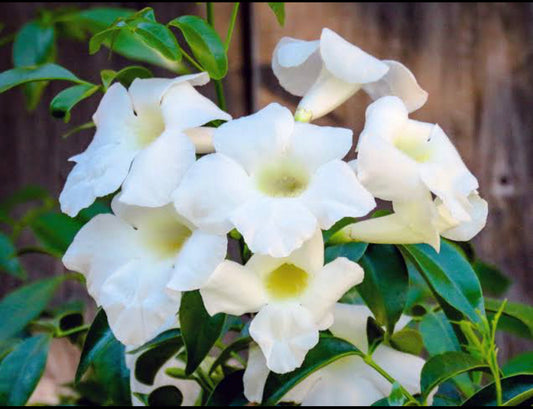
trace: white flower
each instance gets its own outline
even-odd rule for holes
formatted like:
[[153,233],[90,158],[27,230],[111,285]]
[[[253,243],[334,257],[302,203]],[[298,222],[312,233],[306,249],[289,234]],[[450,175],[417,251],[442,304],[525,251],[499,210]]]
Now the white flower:
[[85,274],[89,293],[106,312],[110,326],[117,339],[127,345],[141,345],[176,321],[175,315],[179,309],[180,293],[175,291],[167,291],[167,286],[172,288],[178,286],[186,291],[200,287],[227,254],[227,237],[204,233],[183,217],[177,214],[172,205],[156,208],[139,207],[122,204],[118,195],[112,202],[113,214],[98,214],[79,231],[63,258],[63,263],[68,269]]
[[307,352],[318,342],[319,330],[327,329],[332,323],[332,310],[336,301],[350,288],[362,282],[364,273],[361,267],[345,258],[339,258],[324,266],[322,234],[318,229],[314,236],[301,247],[286,258],[276,258],[256,254],[243,266],[232,261],[224,261],[215,271],[205,286],[200,289],[206,310],[212,315],[221,312],[237,315],[257,312],[250,325],[250,335],[259,345],[266,358],[268,368],[277,373],[289,372],[300,366]]
[[203,85],[210,80],[206,72],[169,79],[135,79],[128,90],[118,83],[112,85],[102,99],[93,119],[97,129],[94,139],[85,151],[71,158],[76,164],[69,175],[59,199],[62,211],[74,217],[80,210],[90,205],[97,198],[114,192],[122,185],[122,201],[129,204],[152,207],[162,206],[170,202],[170,195],[176,188],[183,174],[195,160],[195,147],[187,135],[187,131],[217,119],[229,120],[231,117],[194,89],[193,85]]
[[376,205],[373,197],[361,186],[349,165],[341,160],[352,147],[352,131],[343,128],[323,127],[295,122],[289,110],[277,104],[271,104],[256,114],[228,122],[215,130],[214,138],[215,154],[207,155],[195,163],[185,175],[174,196],[174,203],[179,212],[201,228],[223,234],[235,227],[241,232],[252,251],[277,257],[285,257],[313,235],[317,228],[327,229],[344,216],[359,217],[368,213]]
[[146,385],[135,378],[135,366],[138,358],[143,351],[132,354],[128,352],[133,349],[127,347],[125,357],[126,365],[130,371],[130,386],[132,406],[145,406],[143,402],[135,396],[135,393],[144,394],[148,395],[155,390],[164,386],[173,386],[179,389],[183,397],[182,406],[193,406],[198,400],[201,394],[201,389],[196,380],[186,379],[177,379],[166,374],[166,369],[173,368],[185,369],[185,364],[180,360],[173,357],[163,364],[157,372],[152,385]]
[[[365,364],[361,357],[349,356],[340,359],[313,373],[282,398],[282,402],[293,402],[302,403],[302,406],[369,406],[375,402],[390,395],[393,386],[388,381],[369,366]],[[394,378],[412,394],[420,393],[420,374],[425,361],[419,357],[401,352],[384,345],[380,345],[373,354],[373,360]],[[366,325],[368,317],[373,316],[367,306],[361,306],[342,304],[336,304],[334,311],[334,323],[329,329],[334,336],[347,340],[366,353],[368,349],[366,334]],[[263,356],[252,347],[249,354],[247,369],[244,375],[244,392],[247,399],[253,402],[261,402],[264,387],[269,372]],[[408,323],[409,319],[404,316],[396,326],[397,331]]]
[[413,74],[401,63],[394,61],[380,61],[344,39],[330,29],[324,28],[319,41],[305,41],[286,37],[281,39],[273,53],[272,68],[282,87],[292,94],[302,97],[295,117],[305,122],[316,119],[330,112],[347,100],[361,88],[374,100],[386,95],[394,95],[402,98],[411,113],[425,104],[428,95],[418,84]]
[[343,238],[372,243],[401,244],[410,244],[425,243],[429,244],[439,251],[440,245],[440,236],[456,241],[468,241],[480,232],[486,224],[488,213],[488,204],[475,190],[468,197],[470,221],[459,221],[453,218],[447,208],[439,198],[432,200],[430,196],[425,199],[421,198],[415,201],[407,202],[393,202],[394,213],[381,217],[369,219],[346,226],[336,235],[334,240]]

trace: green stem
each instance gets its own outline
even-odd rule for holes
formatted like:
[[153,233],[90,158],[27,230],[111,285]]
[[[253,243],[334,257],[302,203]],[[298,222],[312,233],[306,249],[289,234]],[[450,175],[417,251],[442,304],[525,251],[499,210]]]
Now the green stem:
[[[215,90],[216,92],[218,105],[220,109],[226,111],[227,108],[224,94],[223,85],[221,80],[214,80]],[[214,7],[212,2],[207,2],[206,5],[207,16],[207,20],[209,24],[213,29],[215,28],[214,23]]]
[[89,330],[90,326],[91,325],[85,325],[65,331],[60,332],[57,336],[59,338],[64,337],[80,332]]
[[205,71],[203,67],[199,64],[187,53],[181,48],[181,51],[184,57],[197,69],[202,72]]
[[225,42],[225,51],[227,52],[229,48],[231,41],[237,17],[240,4],[239,2],[238,2],[234,4],[231,17]]
[[418,401],[401,385],[390,375],[374,361],[370,355],[364,355],[363,359],[364,359],[365,363],[374,369],[388,381],[392,384],[397,383],[399,386],[400,390],[404,396],[408,399],[410,403],[412,403],[416,406],[420,405]]

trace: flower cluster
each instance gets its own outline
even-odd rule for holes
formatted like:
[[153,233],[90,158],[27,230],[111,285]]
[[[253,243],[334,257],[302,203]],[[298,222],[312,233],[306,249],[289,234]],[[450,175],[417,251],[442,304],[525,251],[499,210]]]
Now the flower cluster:
[[[287,373],[301,366],[307,354],[319,342],[319,331],[326,330],[366,350],[365,325],[370,312],[364,306],[349,306],[337,303],[346,292],[363,281],[364,271],[358,264],[342,256],[325,265],[323,233],[343,218],[363,218],[376,207],[376,199],[392,202],[393,213],[348,224],[332,236],[332,242],[361,241],[372,243],[428,243],[438,250],[441,236],[455,240],[469,240],[485,226],[488,204],[477,194],[478,184],[439,125],[411,120],[407,115],[423,106],[428,97],[407,67],[396,61],[380,61],[328,29],[323,30],[320,40],[310,42],[284,37],[273,52],[272,68],[283,89],[302,98],[295,113],[274,102],[250,116],[233,119],[195,89],[210,80],[206,72],[171,79],[136,79],[128,89],[117,83],[109,88],[93,118],[98,130],[86,151],[70,159],[76,163],[59,198],[63,212],[73,216],[99,198],[118,191],[112,202],[112,213],[95,216],[78,234],[62,260],[67,268],[84,273],[90,294],[105,311],[115,337],[130,348],[141,345],[167,329],[179,326],[176,317],[183,291],[199,290],[207,312],[250,316],[249,334],[256,344],[250,349],[244,391],[250,401],[260,401],[268,372]],[[288,400],[312,404],[369,404],[388,395],[392,386],[356,357],[346,357],[316,373],[292,391]],[[366,123],[356,145],[357,159],[348,163],[342,159],[354,149],[351,129],[310,124],[345,102],[361,88],[375,101],[366,110]],[[373,355],[413,393],[417,393],[422,359],[382,346]],[[253,255],[245,262],[228,260],[228,234],[237,232]],[[216,120],[226,121],[218,127],[210,126]]]

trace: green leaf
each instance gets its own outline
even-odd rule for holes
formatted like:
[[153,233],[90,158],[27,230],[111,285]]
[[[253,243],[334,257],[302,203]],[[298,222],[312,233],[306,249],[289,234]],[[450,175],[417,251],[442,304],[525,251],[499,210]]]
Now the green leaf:
[[221,334],[226,318],[226,314],[217,314],[211,317],[205,309],[200,293],[197,291],[183,293],[179,313],[180,325],[183,339],[187,353],[186,373],[189,374],[193,373],[207,355]]
[[20,406],[24,405],[30,397],[41,377],[44,371],[47,359],[51,339],[48,335],[43,334],[28,338],[16,346],[0,363],[0,404],[10,406]]
[[247,348],[252,340],[250,336],[246,336],[237,339],[225,348],[218,356],[211,366],[209,374],[213,373],[217,368],[218,366],[222,365],[229,359],[230,359],[232,354],[243,350]]
[[106,315],[104,310],[99,310],[87,334],[83,347],[74,382],[79,383],[85,373],[92,367],[96,378],[105,390],[106,404],[125,405],[130,404],[130,392],[129,388],[130,376],[125,361],[125,348],[114,336],[108,324]]
[[58,93],[50,103],[50,111],[51,115],[57,118],[64,118],[65,123],[70,121],[70,112],[74,106],[83,100],[89,97],[99,90],[101,86],[89,84],[80,84],[68,88]]
[[64,254],[82,225],[80,222],[62,213],[52,211],[40,215],[31,222],[30,226],[35,235],[45,248],[50,253],[60,257]]
[[388,402],[389,406],[403,406],[406,400],[406,398],[403,393],[400,385],[398,382],[394,382],[392,386],[392,389],[390,394],[388,398]]
[[311,350],[307,354],[302,365],[294,371],[286,374],[277,374],[273,372],[269,374],[264,388],[263,401],[266,405],[274,405],[290,390],[314,372],[319,369],[346,356],[363,356],[362,352],[350,343],[341,339],[326,335],[321,335],[319,343]]
[[419,356],[422,352],[423,348],[423,342],[421,334],[417,331],[411,328],[406,327],[399,331],[394,333],[390,339],[390,344],[396,349],[400,351]]
[[381,326],[377,322],[373,317],[368,317],[366,325],[366,331],[368,346],[368,351],[371,355],[384,340],[385,338],[385,332]]
[[[533,307],[518,303],[507,302],[504,309],[498,324],[498,329],[504,330],[525,338],[533,339]],[[486,311],[491,315],[496,313],[501,308],[502,301],[488,298],[485,299]]]
[[274,13],[280,26],[284,26],[285,22],[285,3],[283,2],[269,2],[268,5],[270,8]]
[[330,243],[328,243],[333,235],[344,227],[357,221],[357,219],[352,217],[344,217],[335,223],[332,227],[327,230],[323,230],[322,233],[324,242],[328,247]]
[[[419,329],[424,345],[430,356],[434,356],[442,354],[449,351],[461,351],[461,346],[455,334],[452,326],[442,311],[437,312],[430,312],[424,315],[419,325]],[[461,374],[454,378],[453,381],[465,395],[470,396],[474,391],[473,385],[467,374]]]
[[122,26],[113,26],[102,31],[97,33],[90,39],[89,44],[89,53],[92,55],[98,52],[102,46],[107,43],[110,49],[114,51],[114,45],[117,38],[120,33]]
[[357,288],[358,291],[378,322],[382,325],[386,327],[388,333],[392,334],[396,323],[400,317],[406,305],[409,280],[408,272],[404,261],[400,253],[395,246],[389,245],[380,245],[370,244],[359,262],[365,273],[363,282]]
[[80,79],[66,69],[56,64],[51,63],[33,67],[20,67],[11,69],[0,73],[0,93],[4,92],[14,87],[36,81],[63,80],[81,84],[86,82]]
[[26,279],[26,274],[17,256],[17,251],[15,247],[10,238],[1,232],[0,233],[0,270],[20,279]]
[[224,45],[216,31],[202,18],[195,16],[182,16],[167,23],[180,29],[187,43],[191,49],[196,59],[205,70],[209,73],[210,77],[216,80],[224,78],[228,70],[228,61]]
[[217,384],[207,401],[206,406],[215,406],[219,407],[226,406],[246,406],[249,402],[244,396],[243,392],[244,388],[243,380],[244,370],[238,370],[228,375]]
[[503,373],[507,376],[517,374],[533,374],[533,352],[526,352],[514,357],[505,364],[502,368]]
[[[501,379],[502,393],[502,402],[503,406],[518,406],[522,405],[531,407],[533,395],[533,375],[523,374],[506,377]],[[491,383],[480,390],[474,395],[464,402],[462,406],[497,406],[496,395],[496,388],[494,383]]]
[[459,313],[463,314],[474,322],[479,322],[481,317],[477,314],[484,312],[482,292],[479,281],[471,266],[457,249],[446,241],[442,240],[439,254],[429,246],[425,244],[399,246],[403,255],[413,263],[425,279],[449,318],[456,320],[460,319]]
[[175,342],[179,342],[181,338],[181,334],[179,329],[170,329],[163,332],[154,338],[143,345],[128,352],[130,354],[135,354],[159,347],[161,344],[165,343],[169,340],[173,340]]
[[183,396],[179,389],[171,385],[166,385],[158,388],[151,392],[149,396],[147,401],[149,406],[161,407],[172,406],[172,407],[181,406],[183,400]]
[[135,22],[134,31],[144,42],[144,43],[157,51],[166,58],[173,61],[177,61],[181,60],[182,56],[179,46],[175,37],[168,27],[162,24],[146,19]]
[[463,373],[470,371],[483,370],[488,370],[487,364],[471,355],[462,352],[450,351],[430,358],[425,364],[421,373],[421,381],[422,395],[425,400],[432,390],[440,384]]
[[127,88],[130,86],[133,81],[137,78],[149,78],[153,77],[152,72],[148,69],[144,67],[140,66],[129,66],[124,68],[119,71],[109,70],[102,70],[101,73],[102,84],[103,84],[105,90],[107,90],[111,84],[111,83],[116,81],[120,83]]
[[511,280],[502,273],[496,266],[477,260],[472,265],[472,266],[480,281],[483,293],[497,297],[503,296],[507,291],[511,284]]
[[325,248],[325,263],[329,263],[339,257],[345,257],[354,262],[358,262],[364,254],[368,247],[368,243],[358,242],[350,242],[343,244],[330,246]]
[[5,296],[0,303],[0,316],[3,318],[0,321],[0,340],[8,339],[22,330],[33,320],[39,317],[52,299],[57,288],[68,276],[58,276],[51,278],[43,279],[19,288]]
[[135,376],[137,380],[147,385],[152,385],[157,374],[161,367],[170,359],[178,353],[183,346],[182,338],[173,333],[166,333],[163,337],[156,337],[154,341],[149,342],[150,346],[137,358],[135,366]]
[[[55,55],[55,31],[54,26],[37,21],[33,21],[24,25],[18,32],[14,40],[13,47],[13,62],[15,67],[20,67],[35,66],[53,62]],[[39,82],[24,85],[24,91],[26,98],[28,110],[35,109],[48,82]]]

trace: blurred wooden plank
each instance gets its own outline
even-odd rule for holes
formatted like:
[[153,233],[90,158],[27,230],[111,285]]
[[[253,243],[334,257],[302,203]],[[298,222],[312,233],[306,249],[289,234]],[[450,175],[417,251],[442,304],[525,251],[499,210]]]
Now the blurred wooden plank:
[[[533,8],[531,4],[409,3],[286,3],[286,27],[280,28],[266,4],[253,4],[254,21],[255,75],[260,78],[256,94],[258,109],[275,100],[294,108],[298,101],[280,88],[270,68],[271,53],[282,36],[311,40],[319,38],[322,27],[328,27],[372,54],[383,59],[396,59],[407,65],[430,95],[428,104],[412,116],[416,119],[439,123],[454,142],[468,166],[479,179],[481,194],[489,201],[490,213],[486,229],[473,241],[482,258],[497,265],[515,281],[508,296],[513,300],[532,303],[533,284],[529,276],[533,266],[533,214],[530,209],[533,198],[533,168],[530,161],[533,156],[533,117],[530,112],[533,101],[533,72],[529,67],[533,53]],[[319,123],[352,128],[356,139],[364,124],[364,111],[370,100],[364,93],[359,93]],[[509,356],[531,347],[530,343],[508,338],[502,355]]]

